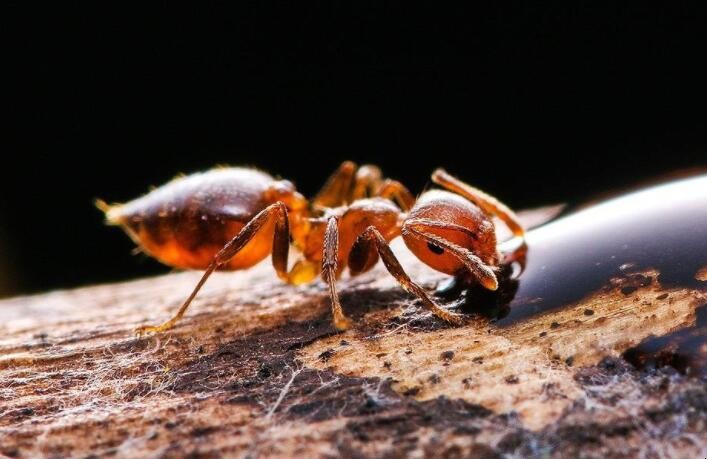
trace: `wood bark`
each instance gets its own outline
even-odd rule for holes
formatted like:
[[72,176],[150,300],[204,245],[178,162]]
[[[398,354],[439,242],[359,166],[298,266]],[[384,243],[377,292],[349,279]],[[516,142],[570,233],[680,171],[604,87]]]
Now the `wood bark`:
[[[463,327],[448,326],[423,311],[416,300],[401,290],[380,265],[366,275],[340,281],[342,304],[356,326],[342,334],[331,327],[327,290],[321,282],[296,288],[280,283],[267,262],[249,271],[215,274],[176,329],[159,335],[139,338],[132,333],[135,326],[163,321],[177,308],[200,276],[196,271],[0,301],[0,455],[11,457],[219,457],[503,457],[665,457],[703,457],[706,452],[707,398],[704,379],[682,374],[670,367],[635,368],[620,356],[647,337],[694,325],[696,307],[706,302],[704,290],[662,287],[655,279],[630,288],[613,284],[561,309],[541,314],[507,327],[497,327],[485,317],[474,317]],[[422,266],[398,243],[394,247],[411,276],[430,289],[445,277]]]

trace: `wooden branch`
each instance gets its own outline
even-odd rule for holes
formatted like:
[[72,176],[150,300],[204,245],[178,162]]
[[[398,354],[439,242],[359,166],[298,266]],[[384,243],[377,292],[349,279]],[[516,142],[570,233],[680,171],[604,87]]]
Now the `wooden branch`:
[[[0,453],[10,457],[64,456],[175,457],[186,456],[362,457],[445,456],[499,457],[504,454],[522,457],[620,457],[644,454],[703,457],[706,449],[707,393],[703,379],[685,376],[669,367],[639,371],[620,356],[648,337],[695,325],[697,306],[705,303],[705,290],[660,286],[655,272],[641,273],[648,282],[610,284],[572,304],[502,327],[477,314],[465,327],[451,327],[426,314],[380,267],[365,275],[340,282],[343,306],[355,321],[353,329],[340,334],[331,327],[327,289],[320,283],[298,288],[280,283],[267,263],[245,272],[217,274],[210,280],[182,322],[171,332],[139,339],[131,332],[136,326],[169,318],[200,276],[192,272],[0,301]],[[393,246],[412,276],[430,289],[444,277],[422,266],[398,243]]]

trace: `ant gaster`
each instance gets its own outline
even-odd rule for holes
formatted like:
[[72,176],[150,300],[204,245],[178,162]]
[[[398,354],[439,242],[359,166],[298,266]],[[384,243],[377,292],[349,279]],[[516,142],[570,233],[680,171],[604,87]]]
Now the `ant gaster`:
[[[368,271],[381,259],[389,272],[405,289],[420,298],[425,307],[441,319],[456,324],[462,323],[461,316],[438,306],[420,286],[410,279],[388,245],[392,239],[402,236],[407,247],[423,262],[442,273],[474,279],[489,291],[498,289],[497,271],[500,261],[492,215],[500,218],[522,242],[524,230],[514,212],[494,198],[438,169],[432,175],[432,181],[447,190],[427,190],[416,199],[401,182],[382,178],[380,169],[371,165],[357,166],[348,160],[338,168],[310,203],[288,181],[276,179],[263,172],[246,168],[220,168],[179,178],[131,202],[110,206],[101,201],[96,204],[105,212],[108,223],[121,226],[145,253],[172,267],[205,270],[202,277],[174,317],[160,325],[138,327],[136,333],[161,332],[172,328],[183,315],[205,282],[215,270],[236,270],[250,268],[272,253],[272,263],[279,278],[290,284],[310,283],[319,273],[330,291],[334,327],[341,330],[349,328],[352,322],[343,313],[336,288],[336,281],[347,266],[352,276]],[[288,254],[291,243],[301,252],[300,259],[288,271]]]

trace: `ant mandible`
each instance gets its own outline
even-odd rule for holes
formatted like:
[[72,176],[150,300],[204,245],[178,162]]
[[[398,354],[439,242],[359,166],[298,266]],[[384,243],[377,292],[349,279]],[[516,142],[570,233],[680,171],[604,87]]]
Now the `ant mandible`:
[[[514,212],[491,196],[438,169],[432,175],[432,181],[447,190],[428,190],[416,199],[401,182],[383,178],[379,168],[371,165],[358,166],[347,160],[335,171],[312,201],[308,202],[289,181],[276,179],[261,171],[239,167],[218,168],[176,179],[140,198],[124,204],[112,205],[97,201],[109,224],[120,225],[143,251],[166,265],[178,268],[206,270],[187,299],[172,318],[158,326],[143,326],[136,329],[137,334],[167,331],[177,323],[210,275],[217,269],[236,270],[250,268],[272,253],[272,263],[279,278],[290,284],[310,283],[319,273],[329,287],[334,326],[340,330],[349,329],[351,322],[342,311],[335,282],[347,266],[352,276],[368,271],[381,259],[387,269],[403,288],[417,296],[432,313],[449,323],[462,324],[461,316],[438,306],[421,287],[410,279],[389,246],[391,239],[402,236],[407,247],[422,261],[437,271],[473,279],[490,291],[499,288],[496,274],[500,261],[492,215],[500,218],[524,245],[524,230]],[[288,255],[290,242],[301,252],[301,257],[288,272]]]

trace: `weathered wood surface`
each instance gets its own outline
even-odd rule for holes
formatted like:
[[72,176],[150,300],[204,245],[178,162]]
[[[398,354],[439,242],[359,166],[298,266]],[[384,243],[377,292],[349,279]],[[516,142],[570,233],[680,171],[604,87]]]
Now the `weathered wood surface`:
[[[11,457],[63,456],[174,457],[190,456],[365,457],[501,457],[704,457],[706,453],[707,393],[704,379],[687,377],[668,367],[655,370],[637,370],[622,359],[620,354],[645,338],[695,324],[695,307],[705,303],[705,290],[663,288],[655,279],[622,292],[622,284],[610,285],[575,304],[502,328],[476,316],[466,327],[449,327],[420,310],[415,300],[400,290],[381,266],[364,276],[341,281],[342,303],[357,325],[351,330],[338,334],[331,328],[327,293],[321,282],[299,288],[279,283],[267,262],[247,272],[215,274],[177,329],[162,335],[138,338],[131,332],[137,325],[165,320],[183,300],[200,275],[192,272],[0,301],[0,454]],[[443,277],[419,264],[398,243],[394,246],[413,277],[432,289]]]

